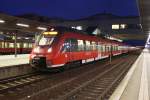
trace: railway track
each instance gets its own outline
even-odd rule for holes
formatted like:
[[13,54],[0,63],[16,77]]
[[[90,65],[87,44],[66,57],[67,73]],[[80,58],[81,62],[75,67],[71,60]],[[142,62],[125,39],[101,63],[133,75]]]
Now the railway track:
[[58,98],[57,100],[86,100],[101,100],[108,99],[108,98],[112,92],[111,89],[116,86],[117,86],[120,81],[123,77],[125,73],[128,69],[129,67],[126,66],[130,66],[133,62],[129,61],[131,62],[125,62],[127,63],[121,62],[116,65],[115,65],[107,70],[101,73],[95,77],[93,79],[86,82],[78,87],[74,89],[68,93],[67,93],[63,96]]
[[[0,100],[42,100],[40,99],[47,100],[97,100],[94,98],[108,98],[111,93],[123,77],[124,75],[130,67],[130,66],[134,61],[138,57],[134,55],[134,57],[128,56],[122,56],[122,58],[116,59],[110,64],[109,63],[97,62],[94,64],[95,66],[92,64],[83,65],[83,67],[76,68],[74,69],[68,70],[64,72],[48,75],[48,76],[37,79],[37,81],[30,81],[32,82],[25,84],[27,85],[21,85],[16,87],[12,90],[7,90],[8,92],[0,94]],[[122,66],[122,67],[119,66],[123,65]],[[126,68],[126,70],[123,69]],[[114,75],[113,76],[113,77],[110,76]],[[118,78],[115,77],[118,76]],[[37,76],[40,77],[42,76]]]
[[[60,100],[60,99],[61,98],[61,100],[105,100],[105,99],[107,100],[113,91],[112,91],[114,87],[116,87],[119,83],[129,68],[130,67],[126,67],[129,66],[133,63],[132,62],[128,62],[126,63],[120,62],[119,64],[111,68],[100,74],[91,80],[83,84],[79,87],[71,91],[65,95],[61,97],[57,99]],[[122,67],[119,67],[120,66]]]
[[[30,98],[26,98],[26,97],[20,100],[41,100],[38,98],[41,98],[45,100],[82,100],[96,100],[96,98],[104,98],[108,97],[105,95],[109,93],[107,92],[112,92],[112,86],[117,85],[123,77],[125,73],[129,68],[135,59],[135,57],[130,57],[130,60],[127,56],[127,58],[123,58],[118,64],[115,63],[106,65],[103,69],[95,68],[97,69],[95,69],[79,75],[76,77],[66,81],[60,82],[62,83],[57,84],[45,89],[30,95]],[[102,89],[99,92],[91,86],[91,90],[90,88],[87,88],[92,84],[96,84],[95,87],[96,86],[102,86],[96,89]],[[90,94],[96,95],[94,96],[96,97],[91,97]],[[120,77],[116,79],[116,74],[117,76],[119,75]],[[126,67],[127,67],[125,71],[123,71],[125,66]],[[115,77],[111,77],[112,74]],[[98,85],[96,83],[100,83],[99,82],[102,84],[98,84]],[[112,80],[116,80],[115,82]],[[97,93],[94,92],[97,91]],[[121,75],[119,74],[122,73]],[[123,67],[120,67],[121,66]],[[87,98],[88,97],[90,98]]]
[[33,72],[35,73],[25,74],[27,75],[22,75],[6,79],[0,80],[0,93],[10,90],[17,88],[22,87],[29,84],[40,81],[46,78],[44,74],[37,72]]

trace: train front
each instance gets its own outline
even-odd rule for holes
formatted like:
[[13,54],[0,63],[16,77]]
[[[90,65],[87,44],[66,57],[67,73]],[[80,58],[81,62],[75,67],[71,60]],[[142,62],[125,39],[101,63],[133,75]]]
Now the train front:
[[58,33],[59,32],[53,31],[46,31],[39,35],[35,43],[35,46],[32,51],[30,55],[30,63],[32,67],[40,70],[44,70],[51,66],[51,59],[52,59],[54,54],[52,53],[54,53],[53,50],[54,52],[53,48],[53,44],[57,37],[56,37]]

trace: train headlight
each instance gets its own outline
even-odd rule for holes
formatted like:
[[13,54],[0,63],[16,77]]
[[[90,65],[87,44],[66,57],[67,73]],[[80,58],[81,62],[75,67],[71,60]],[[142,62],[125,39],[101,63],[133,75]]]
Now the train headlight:
[[40,52],[40,48],[39,47],[35,47],[37,48],[34,48],[33,52],[38,53]]
[[52,48],[49,48],[47,52],[50,53],[52,52]]

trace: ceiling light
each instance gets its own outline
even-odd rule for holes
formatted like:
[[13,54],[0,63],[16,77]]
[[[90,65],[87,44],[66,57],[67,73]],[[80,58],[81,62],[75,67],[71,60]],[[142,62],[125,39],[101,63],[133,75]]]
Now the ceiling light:
[[48,29],[44,27],[37,27],[37,29],[45,31]]
[[29,25],[20,23],[15,24],[18,26],[25,27],[29,27]]
[[5,23],[5,21],[0,19],[0,23]]

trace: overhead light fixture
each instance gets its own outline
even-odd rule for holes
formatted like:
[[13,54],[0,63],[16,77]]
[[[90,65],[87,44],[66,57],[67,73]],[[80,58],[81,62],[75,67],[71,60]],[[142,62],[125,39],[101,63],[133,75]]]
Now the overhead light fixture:
[[28,37],[24,38],[27,39],[31,39]]
[[17,37],[17,39],[21,39],[21,37]]
[[70,28],[75,29],[77,28],[73,26]]
[[21,23],[17,23],[16,25],[18,26],[25,27],[29,27],[29,25]]
[[37,27],[37,29],[45,31],[48,29],[44,27]]
[[5,23],[5,21],[0,19],[0,23]]
[[111,40],[115,40],[119,42],[123,42],[123,40],[110,36],[109,37],[105,37]]
[[76,29],[78,30],[82,30],[82,26],[77,26]]
[[119,24],[113,24],[112,27],[112,29],[119,29]]

